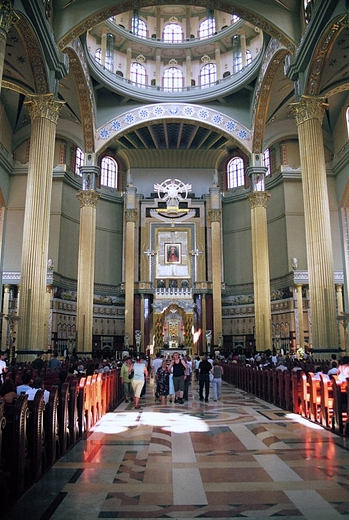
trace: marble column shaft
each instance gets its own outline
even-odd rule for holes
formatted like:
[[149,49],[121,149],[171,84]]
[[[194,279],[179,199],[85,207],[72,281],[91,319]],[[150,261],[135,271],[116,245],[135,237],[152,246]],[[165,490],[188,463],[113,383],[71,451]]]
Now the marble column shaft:
[[[337,306],[338,316],[339,316],[344,312],[343,297],[343,288],[341,284],[338,284],[334,287],[336,287]],[[338,327],[339,325],[339,334],[340,346],[341,350],[346,352],[347,350],[346,339],[346,334],[345,329],[343,325],[343,323],[339,322]]]
[[329,349],[338,347],[338,336],[336,322],[336,308],[331,225],[323,138],[322,131],[322,122],[326,105],[323,98],[309,97],[303,96],[299,102],[294,104],[293,108],[298,127],[300,158],[302,173],[302,187],[303,191],[309,284],[310,302],[311,307],[313,348]]
[[136,199],[135,200],[136,191],[134,187],[128,187],[126,195],[125,224],[125,256],[124,260],[125,300],[125,333],[128,334],[131,340],[131,346],[134,342],[134,294],[135,272],[135,251],[136,247],[135,230],[136,222],[138,218],[138,213],[135,207]]
[[[4,287],[3,304],[2,311],[5,315],[9,313],[10,288],[12,287],[8,284],[5,284]],[[5,351],[7,347],[7,329],[8,323],[4,316],[2,322],[2,330],[1,347],[1,351]]]
[[298,343],[300,348],[303,349],[304,347],[304,327],[303,306],[302,289],[302,285],[297,283],[296,288],[297,299],[298,317]]
[[270,276],[266,209],[270,194],[264,191],[253,191],[248,197],[251,210],[252,251],[254,293],[256,351],[263,351],[267,349],[272,350],[271,331],[271,314],[270,291]]
[[212,286],[213,308],[213,346],[218,345],[218,338],[222,331],[222,255],[221,232],[221,219],[220,196],[220,189],[215,187],[210,188],[211,208],[210,212],[211,230],[211,247],[212,269]]
[[95,268],[95,245],[96,223],[96,208],[100,195],[93,190],[86,190],[76,193],[80,204],[80,222],[79,245],[78,263],[77,306],[77,353],[85,352],[92,353],[93,317],[94,274]]
[[[24,221],[21,268],[21,292],[20,315],[21,319],[18,326],[18,338],[17,349],[20,353],[26,350],[44,350],[47,346],[47,338],[44,333],[45,313],[45,303],[49,234],[50,213],[56,126],[60,111],[63,103],[54,99],[52,94],[33,96],[27,103],[32,123]],[[19,360],[23,359],[19,356]]]

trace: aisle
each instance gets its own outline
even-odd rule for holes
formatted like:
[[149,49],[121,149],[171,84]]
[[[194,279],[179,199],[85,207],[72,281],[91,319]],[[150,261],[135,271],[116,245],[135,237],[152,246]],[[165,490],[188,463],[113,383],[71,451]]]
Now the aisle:
[[188,403],[164,406],[155,403],[152,383],[149,383],[142,410],[134,410],[132,404],[123,403],[112,413],[107,414],[87,437],[82,440],[47,473],[15,506],[6,516],[6,520],[65,520],[170,518],[175,519],[198,518],[248,518],[253,520],[280,517],[295,520],[349,520],[349,455],[346,441],[300,418],[225,384],[221,401],[205,403],[199,402],[196,382],[192,386]]

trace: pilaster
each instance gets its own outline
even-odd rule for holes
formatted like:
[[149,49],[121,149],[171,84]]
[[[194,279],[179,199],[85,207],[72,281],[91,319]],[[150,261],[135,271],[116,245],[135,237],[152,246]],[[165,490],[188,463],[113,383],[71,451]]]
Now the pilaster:
[[212,286],[213,308],[213,346],[218,345],[218,339],[222,331],[222,258],[222,246],[221,235],[222,231],[221,226],[221,195],[219,187],[212,187],[210,190],[211,210],[209,211],[209,215],[211,227],[211,241],[212,263]]

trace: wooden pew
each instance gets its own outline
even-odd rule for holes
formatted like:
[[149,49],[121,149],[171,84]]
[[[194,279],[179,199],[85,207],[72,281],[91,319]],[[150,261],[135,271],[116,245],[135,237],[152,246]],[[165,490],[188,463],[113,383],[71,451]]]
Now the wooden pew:
[[28,405],[29,415],[27,421],[27,428],[28,450],[27,456],[29,461],[30,473],[30,482],[33,483],[40,477],[43,468],[46,464],[46,456],[44,442],[45,442],[44,425],[44,411],[45,409],[44,394],[43,390],[39,389],[36,392],[33,400],[28,400]]
[[46,463],[46,469],[53,465],[56,460],[57,456],[60,452],[59,444],[58,427],[58,387],[54,385],[50,388],[50,393],[49,402],[45,405],[44,420],[45,441]]
[[328,379],[324,374],[320,374],[320,379],[321,413],[321,422],[324,427],[328,428],[332,428],[333,424],[334,405],[333,388],[333,379],[328,380]]
[[1,458],[4,470],[4,476],[9,492],[10,501],[22,495],[29,482],[28,472],[26,472],[27,448],[27,420],[29,412],[28,407],[28,395],[22,394],[11,404],[6,404],[4,408],[4,416],[6,420],[6,424],[3,433],[3,437]]
[[308,380],[307,375],[305,372],[301,372],[300,381],[301,379],[301,400],[300,411],[302,416],[306,418],[310,418],[310,392]]
[[292,411],[297,414],[301,414],[301,406],[302,386],[301,371],[291,371],[291,382],[292,404]]
[[59,447],[60,451],[59,455],[61,456],[67,451],[69,444],[69,412],[68,408],[69,398],[69,382],[63,383],[58,401],[58,405],[57,409],[58,413],[58,427]]
[[336,375],[332,375],[331,378],[332,382],[333,396],[334,401],[333,404],[333,422],[332,426],[334,431],[341,436],[347,433],[348,412],[347,381],[341,382]]
[[320,384],[320,380],[316,379],[313,372],[309,372],[307,376],[308,376],[309,393],[309,417],[312,422],[320,423],[321,415],[321,405]]
[[77,440],[79,436],[79,425],[78,404],[79,386],[79,382],[77,379],[73,379],[70,383],[70,395],[68,408],[69,420],[69,444],[70,446],[74,445]]

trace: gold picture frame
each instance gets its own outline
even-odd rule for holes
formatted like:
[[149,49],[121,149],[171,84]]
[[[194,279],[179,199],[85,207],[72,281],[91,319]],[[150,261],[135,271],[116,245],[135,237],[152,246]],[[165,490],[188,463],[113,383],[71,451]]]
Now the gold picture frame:
[[179,243],[165,243],[164,246],[164,252],[165,264],[181,264],[181,244]]

